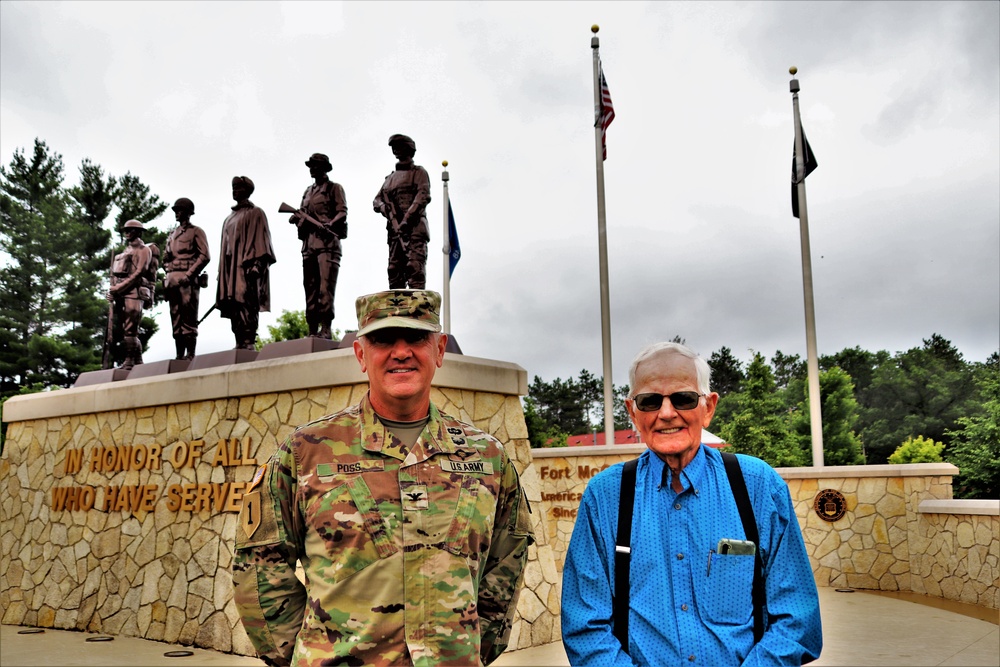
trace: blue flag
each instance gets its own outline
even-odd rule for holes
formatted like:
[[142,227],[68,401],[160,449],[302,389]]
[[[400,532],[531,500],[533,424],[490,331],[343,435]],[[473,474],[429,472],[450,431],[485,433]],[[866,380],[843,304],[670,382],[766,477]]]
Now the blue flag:
[[449,278],[451,277],[458,262],[461,257],[461,250],[450,200],[449,198],[448,206],[449,226],[449,246],[450,250],[449,257]]

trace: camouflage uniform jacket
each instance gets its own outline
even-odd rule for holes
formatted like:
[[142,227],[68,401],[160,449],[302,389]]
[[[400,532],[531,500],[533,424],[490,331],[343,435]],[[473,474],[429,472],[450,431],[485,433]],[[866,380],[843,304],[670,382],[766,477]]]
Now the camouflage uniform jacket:
[[[506,648],[531,534],[527,503],[514,467],[498,440],[431,407],[429,423],[408,453],[377,419],[366,396],[360,405],[313,422],[294,432],[257,474],[246,495],[237,530],[234,569],[235,600],[250,639],[269,665],[471,666],[489,664]],[[296,560],[302,561],[306,586],[295,577]]]

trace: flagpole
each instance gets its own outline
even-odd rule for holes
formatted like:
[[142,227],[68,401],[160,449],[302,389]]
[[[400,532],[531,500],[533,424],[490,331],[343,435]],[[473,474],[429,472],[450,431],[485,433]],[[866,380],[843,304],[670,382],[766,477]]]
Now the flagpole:
[[[793,77],[790,82],[790,91],[792,95],[795,137],[796,173],[801,245],[807,345],[807,364],[812,450],[812,466],[820,468],[824,466],[821,402],[816,335],[810,243],[809,238],[805,180],[805,162],[806,156],[799,107],[798,95],[800,88],[798,80]],[[789,73],[794,77],[798,70],[794,66],[789,69]]]
[[443,189],[443,231],[442,236],[444,244],[442,249],[443,253],[443,288],[442,292],[443,308],[443,332],[451,334],[450,279],[450,257],[451,251],[449,229],[449,174],[447,170],[448,161],[443,159],[442,164],[444,168],[442,173]]
[[605,445],[614,445],[613,381],[612,374],[611,338],[609,306],[609,291],[606,228],[605,197],[603,158],[602,125],[600,121],[601,97],[599,39],[597,35],[600,26],[594,24],[591,29],[594,34],[592,41],[595,112],[595,138],[597,193],[601,311],[602,350],[603,354]]

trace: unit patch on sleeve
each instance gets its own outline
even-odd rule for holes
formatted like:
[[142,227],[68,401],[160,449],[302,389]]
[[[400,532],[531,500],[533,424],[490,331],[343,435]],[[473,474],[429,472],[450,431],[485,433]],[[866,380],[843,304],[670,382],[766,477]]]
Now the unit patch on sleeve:
[[240,517],[240,524],[247,538],[251,538],[261,524],[261,498],[259,492],[244,493]]

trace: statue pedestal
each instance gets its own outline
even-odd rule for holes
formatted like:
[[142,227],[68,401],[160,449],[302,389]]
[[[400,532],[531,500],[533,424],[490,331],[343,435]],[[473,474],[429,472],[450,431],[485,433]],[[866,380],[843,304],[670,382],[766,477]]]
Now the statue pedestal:
[[308,337],[294,340],[282,341],[266,344],[259,353],[256,360],[261,361],[270,359],[322,352],[339,348],[340,342],[322,338]]
[[134,367],[128,377],[133,380],[141,378],[172,373],[182,372],[188,370],[191,360],[186,360],[172,359],[140,364]]
[[81,373],[74,384],[74,388],[119,381],[127,379],[130,375],[130,371],[119,368],[114,368]]
[[191,371],[256,361],[259,353],[253,350],[237,349],[232,349],[223,351],[201,355],[196,355],[191,361],[186,370]]

